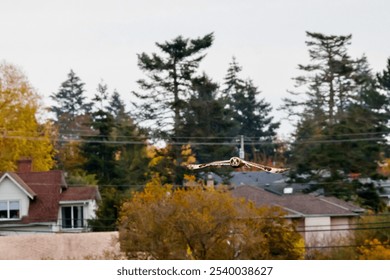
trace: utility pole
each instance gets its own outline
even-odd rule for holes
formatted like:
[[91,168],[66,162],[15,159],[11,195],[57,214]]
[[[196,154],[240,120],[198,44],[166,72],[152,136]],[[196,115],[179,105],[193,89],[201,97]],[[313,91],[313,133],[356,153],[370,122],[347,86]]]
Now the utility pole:
[[244,144],[244,135],[241,135],[241,146],[239,150],[239,156],[241,159],[245,159]]

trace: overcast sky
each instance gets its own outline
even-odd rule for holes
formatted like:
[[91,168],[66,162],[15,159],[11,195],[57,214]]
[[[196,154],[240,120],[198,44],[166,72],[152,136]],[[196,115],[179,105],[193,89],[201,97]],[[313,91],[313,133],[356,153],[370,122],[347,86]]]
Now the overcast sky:
[[[352,43],[349,49],[351,57],[359,57],[365,54],[374,72],[383,71],[390,54],[390,1],[385,0],[217,0],[74,0],[0,0],[0,59],[18,66],[24,71],[31,83],[44,98],[45,104],[50,105],[49,95],[58,90],[71,68],[85,82],[88,93],[91,97],[102,79],[111,91],[116,88],[127,104],[131,96],[130,92],[137,89],[136,80],[144,77],[137,66],[137,54],[156,52],[155,42],[168,41],[180,35],[191,38],[201,37],[213,31],[216,39],[199,69],[221,84],[233,55],[243,68],[242,78],[251,78],[262,93],[262,97],[276,108],[280,106],[282,98],[288,96],[287,89],[293,89],[293,78],[298,74],[296,65],[308,63],[305,31],[320,32],[329,35],[343,35],[352,34]],[[284,121],[279,134],[285,136],[292,131],[290,123]],[[274,110],[275,120],[281,120],[285,114]]]

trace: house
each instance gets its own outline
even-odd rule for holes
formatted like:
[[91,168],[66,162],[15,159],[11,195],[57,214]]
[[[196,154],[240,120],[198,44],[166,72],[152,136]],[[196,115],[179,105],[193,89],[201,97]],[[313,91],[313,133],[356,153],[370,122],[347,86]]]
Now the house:
[[18,163],[18,170],[15,172],[10,172],[0,173],[0,235],[7,235],[27,233],[81,232],[88,230],[88,220],[94,218],[97,207],[97,202],[101,199],[97,186],[68,186],[65,180],[64,173],[58,170],[39,172],[33,172],[31,168],[32,164],[32,160],[20,160]]
[[227,184],[233,186],[247,185],[263,187],[269,186],[276,183],[286,185],[286,181],[289,179],[284,174],[278,173],[271,173],[260,171],[233,171],[229,173],[229,178],[224,178],[216,173],[212,172],[201,172],[200,177],[207,181],[212,180],[214,185]]
[[[278,173],[273,173],[254,171],[232,171],[228,180],[228,184],[232,186],[249,185],[258,187],[267,188],[276,192],[284,193],[282,192],[286,187],[293,188],[295,192],[301,192],[309,189],[311,187],[306,184],[301,184],[291,183],[289,178],[286,174]],[[216,185],[222,184],[223,180],[221,176],[213,172],[200,174],[206,180],[213,180]]]
[[364,211],[362,208],[334,197],[326,197],[300,193],[292,193],[278,194],[259,187],[244,185],[235,187],[231,191],[235,197],[241,197],[254,202],[258,206],[277,206],[286,211],[286,218],[295,223],[297,230],[301,233],[304,238],[306,246],[324,246],[340,242],[351,233],[359,217]]
[[382,180],[372,180],[368,178],[367,179],[363,178],[360,178],[359,181],[364,184],[365,183],[372,183],[375,187],[379,195],[379,196],[386,206],[390,209],[390,179]]

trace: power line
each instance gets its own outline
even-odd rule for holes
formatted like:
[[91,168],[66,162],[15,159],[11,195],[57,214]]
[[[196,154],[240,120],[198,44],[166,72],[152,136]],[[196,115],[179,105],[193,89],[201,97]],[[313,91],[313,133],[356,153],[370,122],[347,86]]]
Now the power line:
[[[148,144],[147,140],[153,141],[154,140],[145,138],[144,137],[144,141],[138,140],[104,140],[94,139],[90,140],[86,139],[66,139],[60,138],[56,139],[36,136],[22,136],[0,135],[0,138],[7,139],[25,140],[34,141],[52,141],[64,143],[90,143],[103,144],[134,145],[144,145]],[[352,138],[350,139],[316,140],[285,141],[279,141],[275,142],[261,141],[245,142],[250,144],[259,145],[267,145],[290,144],[331,144],[335,143],[358,142],[382,142],[388,140],[381,138]],[[240,144],[232,141],[215,142],[183,141],[161,140],[169,145],[182,145],[203,146],[201,145],[209,146],[213,145],[236,146]],[[89,137],[95,137],[94,135]],[[209,137],[204,139],[210,139]]]
[[344,248],[350,248],[369,247],[373,247],[384,246],[388,249],[389,245],[380,243],[381,244],[358,244],[340,245],[330,245],[312,246],[307,246],[297,247],[299,248],[303,248],[308,250],[313,249],[325,249]]
[[[302,139],[302,141],[312,140],[314,141],[321,140],[319,141],[328,140],[339,140],[337,139],[328,139],[331,138],[338,137],[360,136],[364,136],[385,135],[390,133],[378,132],[358,132],[354,133],[342,133],[334,135],[316,135],[311,138]],[[110,137],[113,135],[101,135],[103,134],[96,135],[96,131],[85,129],[82,130],[78,129],[70,129],[72,130],[60,132],[58,135],[66,136],[87,137]],[[239,141],[240,137],[238,136],[171,136],[171,138],[180,139],[227,139]],[[6,135],[9,133],[24,133],[27,131],[21,130],[8,130],[0,127],[1,134]],[[135,135],[127,135],[119,134],[114,137],[125,138],[141,138],[150,139],[145,136]],[[245,136],[244,140],[255,141],[260,141],[261,136]],[[78,133],[74,133],[78,131],[87,132],[86,134]],[[293,139],[293,137],[289,137],[287,138]],[[351,139],[356,139],[355,137]]]

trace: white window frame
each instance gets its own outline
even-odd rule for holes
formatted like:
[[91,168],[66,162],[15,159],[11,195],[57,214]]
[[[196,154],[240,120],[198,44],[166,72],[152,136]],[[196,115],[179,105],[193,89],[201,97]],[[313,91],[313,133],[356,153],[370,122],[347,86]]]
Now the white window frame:
[[[77,205],[71,204],[67,204],[69,205],[61,205],[61,222],[60,224],[62,229],[67,230],[77,229],[81,229],[86,227],[86,223],[84,217],[84,205],[76,204]],[[65,227],[64,220],[65,220],[64,213],[64,208],[71,208],[70,227],[66,226]],[[74,208],[78,208],[78,210],[81,216],[81,218],[76,220],[76,226],[75,223],[75,213]],[[78,226],[77,223],[78,224],[77,220],[79,220],[81,224],[81,226]]]
[[[0,200],[0,203],[6,203],[6,208],[7,214],[6,212],[6,217],[0,217],[0,221],[18,220],[22,219],[21,218],[21,201],[16,199],[10,199],[8,200]],[[17,208],[18,213],[18,217],[11,217],[11,210],[16,210],[14,209],[10,209],[10,204],[14,202],[17,202],[18,204],[18,210]]]

